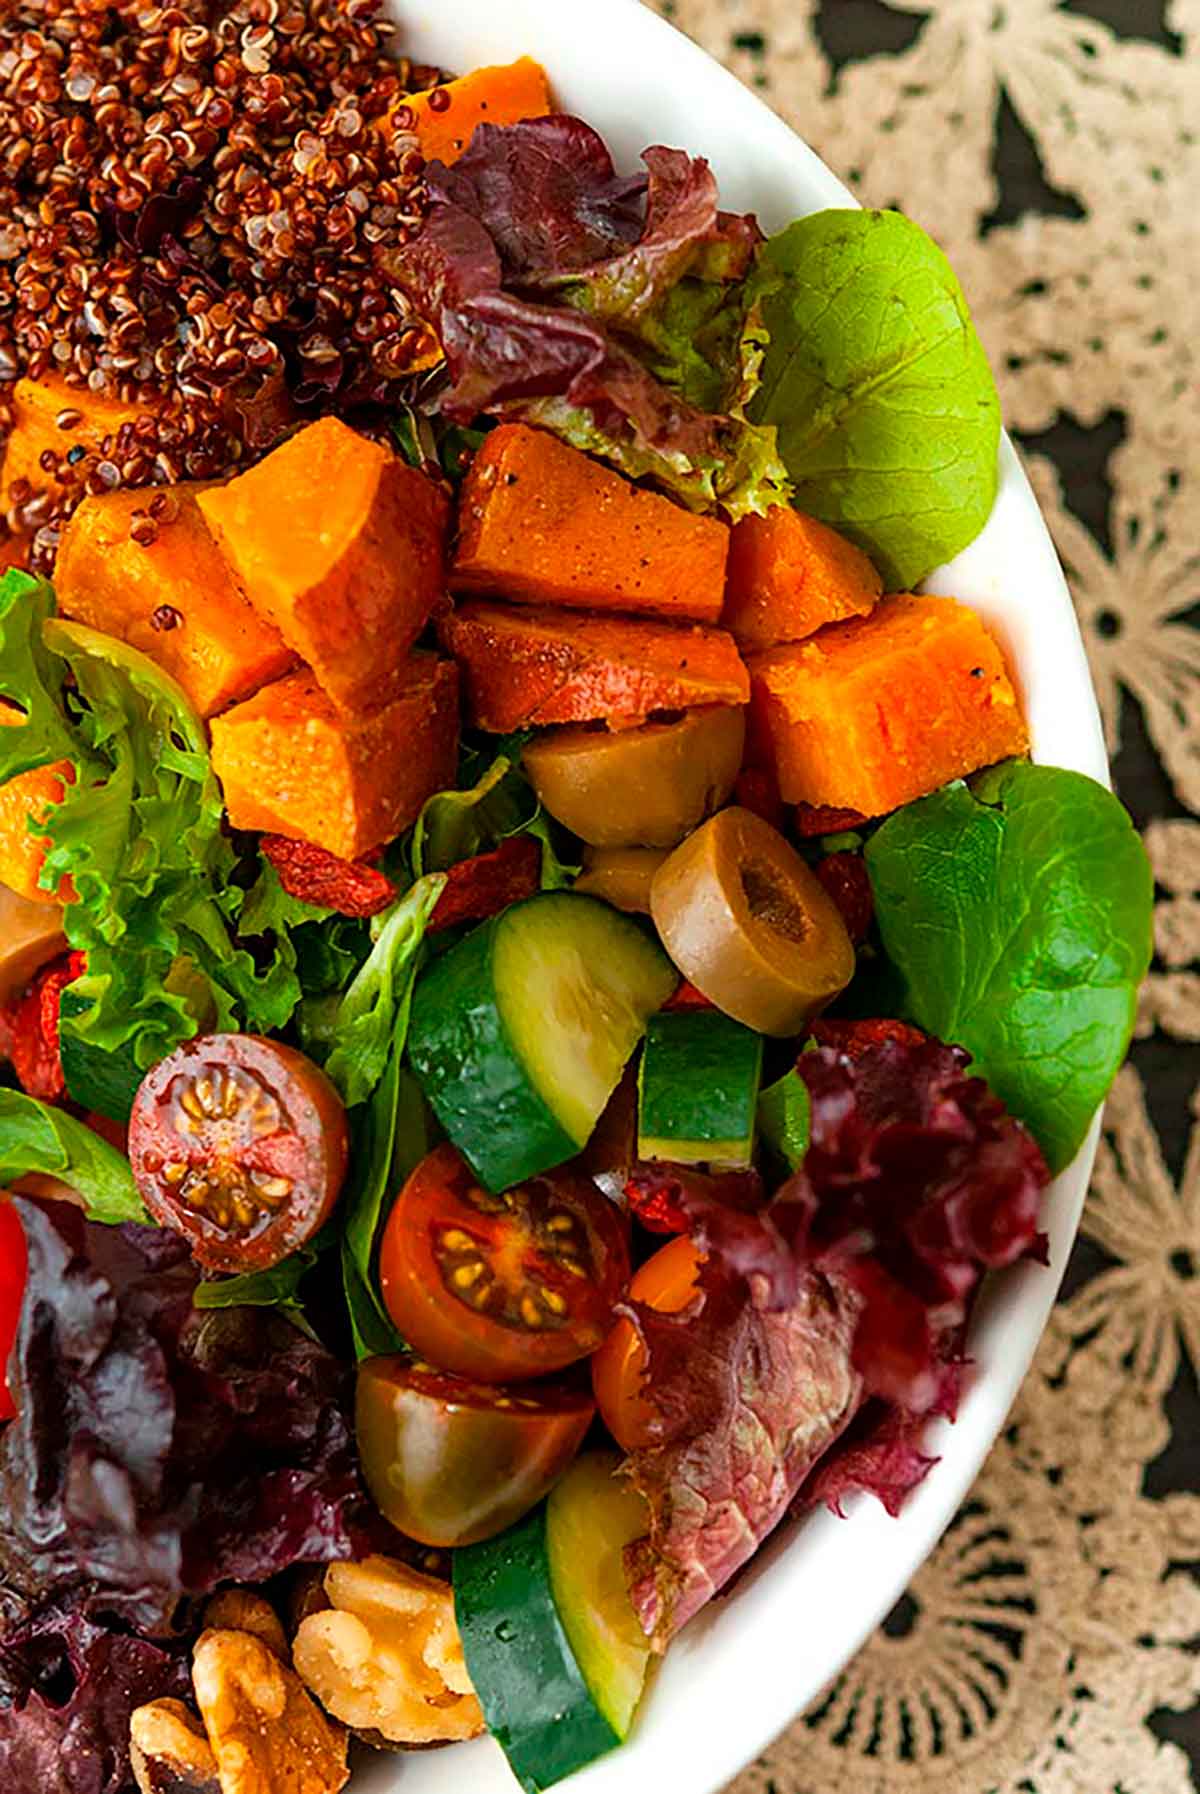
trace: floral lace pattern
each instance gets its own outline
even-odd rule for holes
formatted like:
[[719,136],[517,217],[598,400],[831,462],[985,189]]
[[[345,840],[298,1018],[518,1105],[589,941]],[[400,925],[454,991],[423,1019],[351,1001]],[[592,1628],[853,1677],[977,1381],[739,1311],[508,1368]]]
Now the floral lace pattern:
[[652,0],[782,112],[868,204],[901,206],[942,241],[961,276],[1001,385],[1007,420],[1019,440],[1074,589],[1121,793],[1142,828],[1156,876],[1155,963],[1143,993],[1134,1050],[1113,1091],[1083,1229],[1060,1302],[1009,1424],[957,1521],[882,1629],[812,1709],[731,1787],[730,1794],[1184,1794],[1200,1785],[1200,1398],[1200,777],[1200,228],[1200,0]]

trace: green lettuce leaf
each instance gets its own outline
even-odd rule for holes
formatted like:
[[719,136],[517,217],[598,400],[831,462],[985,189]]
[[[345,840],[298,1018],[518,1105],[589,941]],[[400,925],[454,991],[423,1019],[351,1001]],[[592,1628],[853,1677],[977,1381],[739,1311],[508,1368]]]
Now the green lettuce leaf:
[[1001,419],[996,386],[957,279],[941,250],[918,226],[895,212],[828,210],[798,221],[767,243],[755,282],[770,343],[749,414],[759,424],[777,426],[780,451],[795,486],[794,505],[847,533],[876,561],[890,590],[907,590],[970,543],[986,523],[996,497]]
[[331,1028],[335,1043],[325,1068],[349,1108],[366,1101],[384,1074],[392,1051],[402,1051],[407,1032],[412,993],[427,924],[446,881],[442,873],[422,876],[404,896],[373,923],[374,947],[340,1002]]
[[58,1178],[82,1197],[89,1220],[106,1224],[149,1221],[127,1160],[84,1124],[65,1112],[12,1089],[0,1089],[0,1185],[6,1185],[32,1173]]
[[401,1350],[403,1343],[386,1312],[378,1293],[376,1250],[385,1200],[397,1192],[432,1145],[428,1112],[415,1078],[401,1066],[401,1051],[392,1052],[387,1067],[369,1102],[353,1118],[354,1155],[350,1189],[345,1201],[342,1246],[343,1287],[358,1359]]
[[1151,959],[1153,881],[1144,849],[1119,801],[1097,782],[1070,771],[1010,762],[978,782],[974,792],[959,782],[898,812],[875,833],[865,850],[883,945],[903,981],[905,1016],[923,1029],[970,1051],[975,1069],[1034,1135],[1055,1172],[1072,1160],[1127,1051],[1136,1012],[1137,990]]
[[42,638],[43,624],[55,614],[54,594],[48,582],[12,568],[0,578],[0,695],[24,713],[23,724],[0,727],[0,783],[64,758],[78,768],[85,748],[68,721],[65,706],[65,669],[61,661],[47,651]]

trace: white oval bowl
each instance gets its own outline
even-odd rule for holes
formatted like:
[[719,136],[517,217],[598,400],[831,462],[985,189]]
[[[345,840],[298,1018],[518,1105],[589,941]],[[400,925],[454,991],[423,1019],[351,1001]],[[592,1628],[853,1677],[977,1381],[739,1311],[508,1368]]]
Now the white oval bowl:
[[[627,1744],[562,1785],[573,1794],[715,1794],[828,1685],[889,1611],[950,1522],[987,1456],[1037,1348],[1077,1228],[1095,1152],[1098,1123],[1075,1162],[1055,1181],[1044,1203],[1052,1267],[1021,1266],[991,1279],[976,1310],[969,1343],[976,1366],[956,1422],[931,1426],[928,1445],[941,1459],[895,1521],[871,1498],[856,1499],[843,1521],[823,1512],[781,1527],[728,1598],[715,1600],[680,1636],[661,1665]],[[559,106],[586,119],[605,136],[619,165],[635,169],[644,146],[664,142],[710,158],[725,208],[755,212],[768,234],[817,209],[858,204],[814,152],[730,73],[636,0],[390,0],[401,52],[457,71],[530,53],[548,69]],[[1103,738],[1081,639],[1058,560],[1028,482],[1006,437],[999,497],[987,528],[965,553],[926,582],[927,588],[969,601],[998,628],[1019,679],[1037,760],[1108,779]],[[497,1745],[482,1740],[437,1751],[371,1761],[354,1779],[357,1794],[513,1794],[516,1784]]]

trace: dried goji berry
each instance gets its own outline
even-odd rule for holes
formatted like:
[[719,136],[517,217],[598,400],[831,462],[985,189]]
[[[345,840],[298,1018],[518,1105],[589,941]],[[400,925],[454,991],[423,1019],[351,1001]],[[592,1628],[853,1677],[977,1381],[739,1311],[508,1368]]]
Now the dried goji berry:
[[856,946],[866,940],[874,915],[873,892],[865,865],[860,855],[851,851],[842,851],[825,857],[815,867],[817,877],[839,910],[851,940]]
[[83,954],[64,955],[41,970],[25,994],[5,1007],[3,1031],[7,1053],[22,1089],[28,1094],[46,1102],[58,1102],[66,1093],[59,1048],[59,1017],[62,991],[82,975],[86,964]]
[[536,892],[540,884],[541,844],[531,836],[518,836],[509,839],[494,850],[461,862],[449,869],[446,883],[428,924],[428,931],[436,931],[468,921],[482,921]]
[[795,807],[794,819],[796,831],[802,838],[811,838],[853,831],[863,826],[869,819],[856,810],[829,806],[815,806],[802,803]]
[[274,867],[285,892],[300,901],[332,910],[349,917],[366,918],[379,914],[395,902],[398,892],[391,880],[367,860],[347,861],[314,844],[278,835],[264,835],[261,840],[262,853]]
[[899,1020],[887,1018],[862,1019],[824,1018],[814,1022],[811,1031],[818,1044],[832,1048],[855,1061],[871,1049],[889,1041],[913,1047],[922,1045],[927,1037],[918,1029]]
[[704,994],[688,981],[684,980],[680,984],[674,994],[663,1006],[663,1011],[670,1012],[710,1008],[716,1007]]

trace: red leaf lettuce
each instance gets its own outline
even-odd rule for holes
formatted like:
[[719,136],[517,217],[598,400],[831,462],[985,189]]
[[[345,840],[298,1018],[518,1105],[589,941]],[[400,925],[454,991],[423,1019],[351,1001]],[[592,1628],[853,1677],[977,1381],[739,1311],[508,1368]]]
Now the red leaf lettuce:
[[343,1369],[325,1350],[267,1311],[242,1309],[204,1315],[192,1307],[196,1276],[181,1238],[150,1227],[91,1225],[74,1208],[17,1201],[29,1256],[28,1283],[8,1378],[18,1413],[0,1438],[0,1786],[110,1794],[129,1785],[124,1753],[131,1707],[179,1687],[178,1654],[201,1598],[225,1582],[261,1582],[297,1563],[348,1557],[368,1543],[372,1512],[359,1482]]
[[747,424],[741,407],[755,386],[764,340],[756,313],[751,316],[745,280],[762,237],[753,219],[719,212],[715,181],[707,162],[661,146],[645,151],[646,176],[619,177],[601,137],[579,119],[557,116],[501,127],[482,125],[453,168],[434,162],[427,172],[429,213],[414,242],[394,254],[388,272],[441,337],[449,383],[430,399],[451,419],[467,423],[482,414],[543,425],[582,448],[609,458],[633,477],[651,476],[695,509],[722,503],[735,515],[766,508],[786,497],[787,481],[772,433]]
[[646,1634],[660,1647],[746,1562],[794,1501],[839,1503],[852,1489],[872,1489],[893,1513],[933,1462],[921,1449],[921,1427],[932,1413],[954,1414],[964,1367],[963,1340],[971,1302],[984,1270],[1043,1253],[1036,1211],[1049,1174],[1034,1140],[979,1080],[965,1075],[966,1054],[933,1041],[885,1041],[852,1057],[827,1047],[800,1055],[797,1067],[812,1101],[812,1139],[803,1167],[759,1214],[730,1209],[696,1177],[672,1182],[670,1196],[702,1255],[696,1301],[675,1316],[628,1303],[647,1353],[645,1393],[654,1415],[653,1442],[630,1455],[628,1472],[649,1503],[650,1530],[626,1555],[633,1597]]

